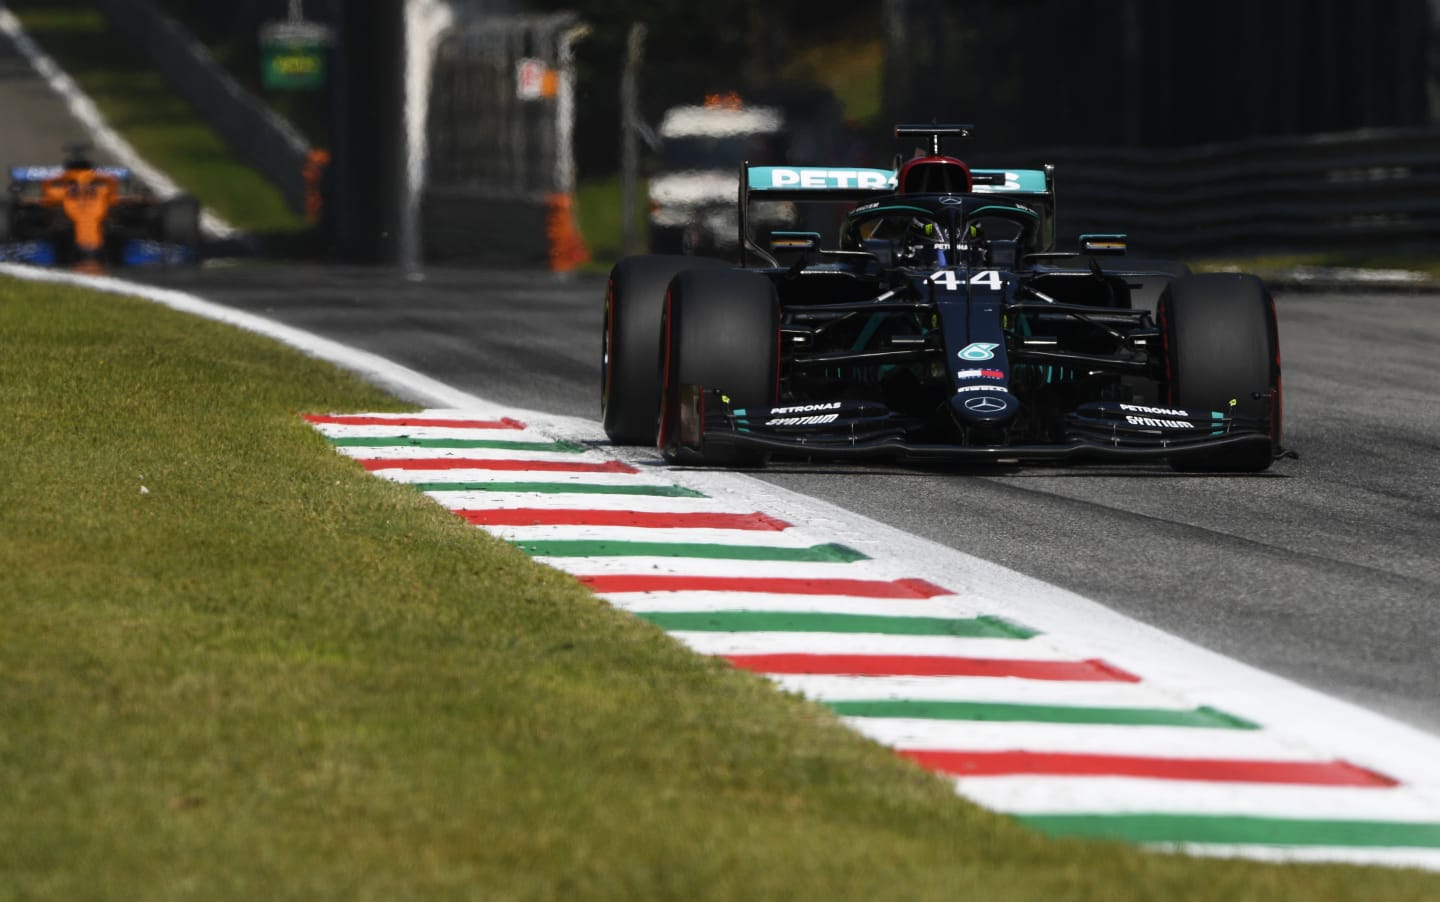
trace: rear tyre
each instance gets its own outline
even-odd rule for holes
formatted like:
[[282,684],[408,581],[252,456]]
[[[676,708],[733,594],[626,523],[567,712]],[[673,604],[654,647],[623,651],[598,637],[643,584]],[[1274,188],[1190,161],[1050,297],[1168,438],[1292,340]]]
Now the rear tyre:
[[0,201],[0,244],[7,243],[13,240],[14,231],[13,222],[13,209],[12,204],[8,201]]
[[681,228],[652,226],[650,230],[649,248],[652,255],[681,255],[685,253],[685,230]]
[[762,274],[741,270],[683,272],[672,281],[664,309],[662,361],[664,377],[659,442],[663,455],[673,463],[739,467],[763,466],[769,454],[751,449],[710,450],[703,453],[680,447],[680,393],[683,386],[692,385],[724,392],[734,407],[773,406],[777,397],[779,366],[779,305],[773,283]]
[[1230,449],[1174,462],[1175,469],[1204,472],[1257,472],[1267,469],[1280,449],[1282,405],[1278,332],[1273,301],[1259,278],[1243,274],[1215,273],[1195,275],[1175,280],[1159,301],[1157,315],[1164,341],[1168,402],[1176,407],[1231,412],[1239,416],[1266,419],[1270,424],[1270,445],[1261,449]]
[[613,443],[625,445],[652,445],[656,442],[660,391],[659,361],[661,316],[667,287],[673,276],[685,269],[729,266],[723,261],[683,256],[649,255],[623,258],[611,270],[605,301],[602,340],[601,410],[604,430]]

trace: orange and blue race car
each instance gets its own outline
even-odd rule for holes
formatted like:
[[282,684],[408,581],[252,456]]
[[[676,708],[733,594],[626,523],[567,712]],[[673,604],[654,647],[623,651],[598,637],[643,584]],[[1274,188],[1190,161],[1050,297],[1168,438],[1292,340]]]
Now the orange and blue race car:
[[135,186],[128,168],[93,165],[82,146],[69,147],[60,166],[17,166],[11,168],[9,196],[0,201],[0,260],[41,265],[86,266],[176,265],[197,261],[201,247],[200,206],[193,197],[181,195],[161,200]]

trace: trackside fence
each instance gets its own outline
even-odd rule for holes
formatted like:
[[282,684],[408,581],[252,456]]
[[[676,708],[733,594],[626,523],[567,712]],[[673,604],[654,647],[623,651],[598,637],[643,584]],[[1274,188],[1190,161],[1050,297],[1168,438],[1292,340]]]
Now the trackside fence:
[[542,263],[560,272],[584,262],[588,254],[576,225],[574,205],[575,167],[573,155],[574,77],[573,46],[588,30],[573,13],[534,16],[457,16],[455,22],[438,37],[430,74],[428,112],[425,130],[428,163],[423,194],[422,228],[425,259],[519,264]]
[[[405,16],[444,23],[424,48],[421,122],[406,125],[418,133],[406,136],[408,155],[423,147],[413,212],[407,207],[403,229],[413,237],[410,264],[437,261],[542,265],[557,271],[571,270],[589,257],[576,223],[573,133],[575,116],[573,47],[589,30],[575,14],[499,15],[493,10],[511,5],[497,0],[407,0]],[[234,153],[276,186],[296,213],[318,214],[322,161],[295,128],[232,78],[184,26],[165,14],[154,0],[96,0],[96,5],[126,40],[146,53],[171,87],[201,112]],[[390,191],[384,183],[369,190]]]
[[[1162,151],[1106,148],[1050,149],[1020,154],[1021,164],[1056,163],[1058,237],[1062,248],[1084,232],[1126,231],[1135,249],[1175,255],[1399,249],[1440,252],[1440,128],[1372,130],[1248,141]],[[986,165],[1017,166],[1016,154],[1004,159],[978,160]]]

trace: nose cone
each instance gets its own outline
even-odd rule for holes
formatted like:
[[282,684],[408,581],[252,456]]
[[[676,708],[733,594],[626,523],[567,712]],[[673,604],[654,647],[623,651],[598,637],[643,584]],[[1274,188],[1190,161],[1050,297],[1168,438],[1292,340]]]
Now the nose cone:
[[949,399],[951,412],[959,424],[974,426],[991,426],[1001,424],[1013,418],[1019,409],[1018,400],[1006,390],[998,386],[994,389],[958,392]]

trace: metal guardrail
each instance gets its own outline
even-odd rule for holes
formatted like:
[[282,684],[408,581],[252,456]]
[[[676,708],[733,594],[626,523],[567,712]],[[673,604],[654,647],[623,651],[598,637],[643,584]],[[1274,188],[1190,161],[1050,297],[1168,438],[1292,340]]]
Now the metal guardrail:
[[1107,148],[1047,149],[987,160],[977,156],[972,162],[983,165],[1022,166],[1055,163],[1059,237],[1062,247],[1084,232],[1125,231],[1138,251],[1168,254],[1286,252],[1403,247],[1413,251],[1428,246],[1440,253],[1440,128],[1374,130],[1258,140],[1169,150],[1142,150]]

